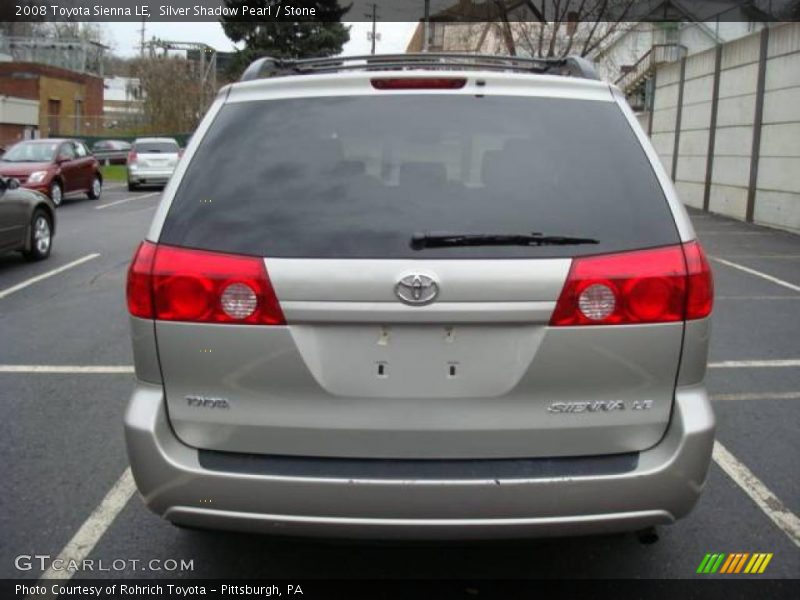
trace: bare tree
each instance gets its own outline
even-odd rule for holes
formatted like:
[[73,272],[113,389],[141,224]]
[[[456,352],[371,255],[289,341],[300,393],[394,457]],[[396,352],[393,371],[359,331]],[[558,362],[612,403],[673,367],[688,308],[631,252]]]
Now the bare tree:
[[144,129],[151,133],[172,133],[193,131],[208,106],[200,106],[199,99],[204,96],[200,93],[200,84],[190,61],[182,58],[166,56],[137,59],[133,61],[132,72],[140,81],[143,99],[143,109],[146,122]]
[[60,22],[56,21],[47,23],[47,30],[44,32],[46,37],[50,37],[58,39],[74,39],[106,45],[104,25],[93,22],[78,22],[70,21]]
[[491,0],[495,6],[498,19],[489,26],[495,29],[494,40],[501,40],[506,52],[511,55],[522,53],[534,57],[557,58],[572,54],[587,56],[598,50],[617,33],[625,30],[635,24],[629,21],[633,9],[638,0],[528,0],[522,2],[510,2],[506,0]]

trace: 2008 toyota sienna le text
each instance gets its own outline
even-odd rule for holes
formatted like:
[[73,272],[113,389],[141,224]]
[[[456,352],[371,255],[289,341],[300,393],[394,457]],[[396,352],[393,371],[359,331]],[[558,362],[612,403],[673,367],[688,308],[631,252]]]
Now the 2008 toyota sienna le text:
[[258,60],[237,83],[222,89],[195,134],[167,187],[149,232],[132,260],[127,286],[137,382],[124,420],[129,456],[137,486],[149,508],[176,525],[321,536],[435,538],[536,536],[635,530],[672,522],[690,512],[703,487],[713,446],[714,418],[704,385],[713,291],[710,269],[686,213],[655,153],[619,90],[598,80],[591,65],[580,59],[544,60],[434,55],[358,59]]

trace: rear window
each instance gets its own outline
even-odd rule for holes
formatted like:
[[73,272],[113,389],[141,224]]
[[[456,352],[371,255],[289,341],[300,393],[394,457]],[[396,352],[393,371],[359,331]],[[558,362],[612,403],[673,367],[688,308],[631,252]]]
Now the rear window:
[[[529,97],[442,95],[373,95],[367,96],[258,101],[223,106],[188,166],[162,230],[161,243],[226,252],[272,257],[369,258],[496,258],[564,256],[610,252],[678,243],[678,235],[665,198],[641,146],[616,103]],[[598,239],[598,245],[532,247],[503,246],[411,249],[409,240],[417,232],[566,235]]]
[[138,153],[176,153],[180,150],[176,143],[168,142],[139,142],[135,144],[135,148]]

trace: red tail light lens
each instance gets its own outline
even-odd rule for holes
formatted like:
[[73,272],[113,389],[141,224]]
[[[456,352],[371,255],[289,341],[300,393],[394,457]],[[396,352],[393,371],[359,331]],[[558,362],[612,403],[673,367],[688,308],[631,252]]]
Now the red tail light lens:
[[464,87],[466,83],[466,78],[374,78],[370,80],[374,88],[380,90],[426,89],[459,89]]
[[713,279],[710,267],[700,243],[691,242],[684,245],[684,249],[687,266],[688,290],[686,308],[686,319],[700,319],[708,316],[712,313],[714,292]]
[[[285,319],[269,279],[262,258],[224,254],[164,246],[156,246],[145,241],[140,248],[129,271],[128,290],[128,303],[131,314],[147,318],[176,321],[278,325],[285,323]],[[152,253],[150,275],[139,277],[139,271],[145,269],[145,262],[138,258],[144,253]],[[146,314],[143,301],[137,299],[144,296],[145,289],[150,290],[150,314]]]
[[560,296],[550,322],[551,326],[602,325],[669,322],[701,318],[710,315],[713,293],[711,274],[699,244],[693,242],[683,246],[679,245],[662,248],[601,256],[581,257],[574,259],[566,282]]
[[152,269],[156,246],[146,241],[141,243],[135,253],[128,271],[126,290],[127,303],[130,314],[137,317],[150,319],[154,318],[154,309],[152,291]]
[[138,157],[136,152],[132,150],[128,153],[127,160],[127,164],[132,164],[136,162]]

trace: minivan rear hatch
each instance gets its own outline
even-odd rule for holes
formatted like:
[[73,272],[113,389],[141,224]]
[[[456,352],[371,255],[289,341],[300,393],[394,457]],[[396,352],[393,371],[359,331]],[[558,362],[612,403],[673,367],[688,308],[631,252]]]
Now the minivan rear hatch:
[[[156,321],[157,344],[171,423],[177,435],[188,445],[212,450],[285,455],[390,458],[475,458],[579,456],[641,451],[659,442],[669,419],[683,336],[682,318],[612,325],[550,326],[554,311],[575,260],[681,246],[665,196],[630,124],[610,94],[605,100],[457,92],[374,92],[359,95],[237,101],[223,105],[187,166],[157,241],[167,252],[161,263],[164,301],[172,311],[184,279],[208,280],[209,312],[197,318],[177,310]],[[261,311],[267,298],[220,294],[238,280],[235,275],[203,275],[204,266],[242,256],[264,270],[260,285],[280,303],[271,323],[239,323],[227,317],[215,320],[222,304]],[[490,235],[519,243],[414,244],[415,238]],[[538,236],[555,236],[561,243],[523,243]]]

